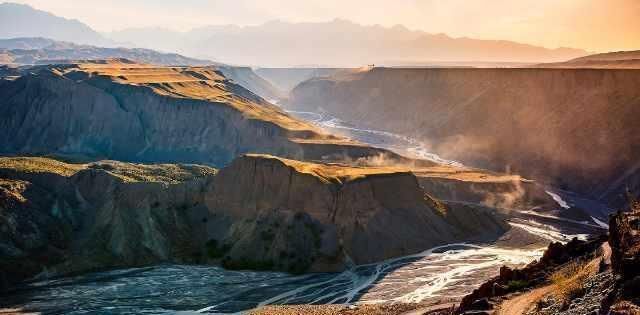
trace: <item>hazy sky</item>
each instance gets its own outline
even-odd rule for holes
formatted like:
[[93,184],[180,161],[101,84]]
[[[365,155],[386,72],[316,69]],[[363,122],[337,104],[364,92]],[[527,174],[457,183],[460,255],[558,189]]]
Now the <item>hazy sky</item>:
[[12,0],[69,18],[76,18],[100,31],[109,31],[132,27],[156,26],[178,30],[185,30],[203,25],[222,24],[253,25],[276,19],[293,22],[314,21],[324,21],[341,18],[368,25],[377,24],[388,26],[398,24],[432,33],[444,33],[457,37],[511,40],[554,48],[559,46],[581,48],[593,51],[604,51],[640,49],[640,0],[108,0]]

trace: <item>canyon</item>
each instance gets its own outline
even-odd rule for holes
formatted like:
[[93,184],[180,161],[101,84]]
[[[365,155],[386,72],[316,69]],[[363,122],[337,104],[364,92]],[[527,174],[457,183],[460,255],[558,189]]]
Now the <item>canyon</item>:
[[412,137],[422,142],[433,152],[444,158],[479,167],[518,173],[619,206],[624,204],[624,190],[638,191],[638,166],[635,159],[639,133],[634,119],[638,114],[640,71],[633,69],[552,69],[530,68],[488,69],[469,68],[465,69],[419,69],[375,68],[370,70],[308,80],[297,86],[283,105],[287,110],[330,113],[335,117],[363,129],[370,128]]
[[[22,4],[2,3],[0,7],[0,313],[123,314],[432,314],[635,314],[638,310],[638,233],[640,181],[638,114],[640,110],[639,51],[622,51],[589,55],[586,50],[560,47],[554,49],[508,41],[457,37],[396,26],[366,25],[343,19],[289,22],[260,16],[259,23],[248,25],[209,25],[180,31],[146,26],[99,33],[83,22],[60,17]],[[181,18],[186,2],[171,4],[172,14]],[[243,9],[242,16],[258,13]]]
[[[309,123],[299,120],[224,77],[216,67],[151,66],[120,58],[20,68],[0,83],[3,138],[0,143],[6,157],[2,159],[3,199],[3,255],[8,258],[3,275],[4,287],[37,275],[44,278],[108,268],[142,266],[158,262],[219,264],[231,269],[283,270],[297,273],[309,271],[342,271],[353,265],[369,264],[455,242],[493,242],[514,229],[507,221],[518,217],[508,210],[513,207],[555,209],[556,201],[539,185],[515,175],[506,175],[405,157],[394,152],[330,134]],[[523,240],[528,244],[540,241],[532,236]]]

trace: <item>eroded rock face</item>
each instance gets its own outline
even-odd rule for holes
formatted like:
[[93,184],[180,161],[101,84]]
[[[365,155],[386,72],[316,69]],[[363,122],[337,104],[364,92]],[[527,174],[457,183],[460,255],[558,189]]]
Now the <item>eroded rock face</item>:
[[616,301],[612,308],[612,314],[636,314],[640,313],[640,275],[640,204],[634,201],[629,212],[619,212],[610,217],[610,229],[609,242],[612,251],[611,260],[613,266],[614,272],[620,275],[618,282],[618,292],[615,297]]
[[364,128],[382,129],[411,136],[429,143],[436,154],[470,165],[502,171],[507,169],[531,178],[546,180],[554,184],[610,201],[620,208],[625,203],[619,194],[627,187],[637,191],[639,186],[637,160],[640,131],[634,117],[639,116],[640,82],[640,70],[600,69],[397,69],[375,68],[370,71],[317,78],[301,83],[292,92],[286,108],[308,111],[323,109],[335,116]]
[[640,275],[640,203],[631,208],[631,212],[620,212],[610,218],[610,232],[609,243],[612,249],[612,263],[616,271],[626,278],[631,279]]
[[219,171],[205,166],[165,164],[146,165],[107,161],[79,164],[65,163],[46,158],[0,158],[0,255],[3,269],[0,278],[4,287],[40,273],[41,277],[106,268],[140,266],[166,261],[180,263],[219,263],[230,269],[284,270],[297,273],[309,271],[339,271],[351,264],[363,264],[417,252],[442,244],[464,241],[488,241],[496,239],[508,229],[504,215],[487,208],[445,203],[431,197],[421,186],[413,173],[390,167],[358,167],[339,164],[316,164],[261,155],[245,155]]
[[20,154],[55,154],[76,155],[139,162],[178,162],[199,163],[222,166],[230,162],[235,157],[246,152],[267,153],[299,159],[318,159],[331,154],[355,158],[379,154],[395,155],[386,151],[364,146],[345,139],[327,135],[306,123],[290,117],[280,109],[226,78],[214,67],[163,67],[136,64],[130,61],[117,59],[83,64],[56,65],[35,67],[15,80],[0,82],[0,152]]
[[[301,251],[306,258],[312,252],[313,262],[310,270],[326,270],[328,264],[341,269],[348,260],[359,265],[417,252],[438,245],[455,241],[490,239],[503,233],[508,228],[498,214],[472,207],[446,205],[430,197],[420,186],[416,177],[411,173],[376,169],[314,164],[263,156],[248,155],[236,160],[217,175],[206,199],[206,206],[219,217],[220,222],[236,221],[239,217],[250,222],[235,223],[230,229],[235,233],[263,245],[269,253],[269,262],[275,264],[288,264],[288,257],[274,257],[272,252],[285,251],[290,244],[282,241],[281,237],[286,229],[297,228],[290,223],[277,225],[264,219],[265,212],[283,217],[282,222],[296,222],[301,219],[316,243],[306,242],[311,247]],[[252,254],[251,249],[240,251],[233,244],[234,236],[229,240],[220,235],[216,242],[232,245],[228,259],[237,260]],[[264,237],[265,230],[272,237]]]
[[202,191],[215,170],[206,167],[156,166],[144,167],[113,162],[95,163],[87,165],[67,164],[48,159],[30,158],[2,158],[0,165],[0,265],[0,288],[40,273],[43,276],[117,267],[139,266],[164,261],[170,261],[187,263],[201,261],[204,242],[195,237],[200,220],[208,214],[202,205]]

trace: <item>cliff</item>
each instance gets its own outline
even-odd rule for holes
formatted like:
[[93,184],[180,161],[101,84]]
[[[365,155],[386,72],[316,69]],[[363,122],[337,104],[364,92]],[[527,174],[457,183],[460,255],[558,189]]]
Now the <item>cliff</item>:
[[303,162],[262,155],[245,155],[219,171],[209,167],[189,164],[134,164],[111,161],[101,161],[84,164],[70,163],[48,158],[3,157],[0,162],[0,280],[4,288],[34,276],[45,277],[107,268],[139,266],[163,262],[188,263],[219,263],[230,269],[265,269],[295,272],[341,270],[352,264],[363,264],[418,252],[434,246],[461,241],[493,241],[510,229],[505,220],[508,215],[486,207],[445,202],[433,198],[420,185],[414,173],[406,169],[390,167],[359,167],[340,164],[322,164]]
[[361,127],[387,130],[415,137],[430,145],[433,151],[439,155],[471,165],[503,171],[507,169],[525,176],[543,180],[564,188],[577,191],[622,205],[620,193],[624,188],[638,189],[637,144],[640,140],[640,131],[635,119],[640,113],[640,70],[572,69],[395,69],[375,68],[370,71],[340,75],[329,78],[317,78],[302,83],[293,90],[286,108],[310,111],[323,109],[337,117]]
[[24,154],[55,154],[77,155],[126,161],[151,162],[193,162],[217,165],[224,165],[240,154],[249,152],[266,153],[300,159],[319,159],[325,156],[357,158],[382,154],[400,158],[389,152],[325,134],[307,123],[292,118],[278,108],[226,78],[213,67],[163,67],[137,64],[123,58],[76,64],[41,66],[28,69],[20,77],[0,82],[0,152]]

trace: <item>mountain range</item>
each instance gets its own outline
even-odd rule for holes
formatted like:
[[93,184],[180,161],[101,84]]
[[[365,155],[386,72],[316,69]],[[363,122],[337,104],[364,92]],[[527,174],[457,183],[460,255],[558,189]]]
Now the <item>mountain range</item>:
[[455,38],[442,34],[435,34],[409,29],[401,25],[388,28],[379,25],[367,26],[340,19],[324,22],[293,23],[281,21],[273,21],[254,26],[214,25],[197,28],[184,32],[180,32],[162,28],[145,28],[125,29],[104,34],[99,33],[80,21],[66,19],[22,4],[4,3],[0,5],[0,38],[31,37],[44,37],[56,40],[107,47],[121,46],[146,48],[179,53],[231,64],[273,66],[299,66],[320,65],[350,67],[368,64],[417,64],[437,61],[478,62],[522,62],[535,63],[563,61],[587,55],[586,51],[580,49],[564,48],[551,49],[509,41],[472,39],[463,37]]
[[114,46],[115,43],[80,21],[63,18],[52,14],[48,12],[35,9],[27,5],[11,3],[0,3],[0,38],[35,37],[43,37],[50,38],[55,40],[72,42],[80,44],[90,44],[102,46]]

